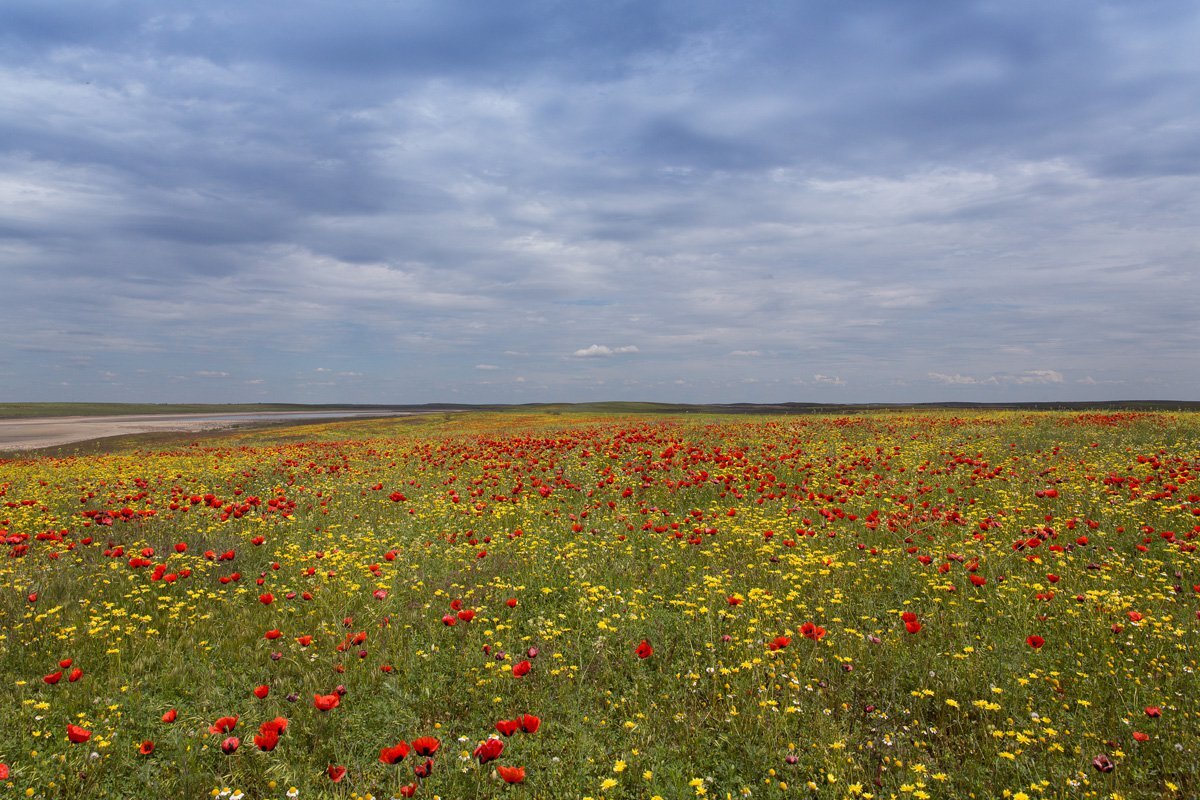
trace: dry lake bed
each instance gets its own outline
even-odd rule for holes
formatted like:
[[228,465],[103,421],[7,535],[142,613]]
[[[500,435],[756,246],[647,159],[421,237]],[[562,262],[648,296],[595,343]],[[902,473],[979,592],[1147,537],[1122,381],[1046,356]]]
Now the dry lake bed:
[[295,412],[251,412],[220,414],[159,414],[45,417],[14,419],[0,419],[0,450],[30,450],[113,436],[172,431],[187,432],[222,429],[240,425],[268,422],[302,421],[377,416],[406,416],[413,412],[389,412],[336,411],[320,412],[299,411]]

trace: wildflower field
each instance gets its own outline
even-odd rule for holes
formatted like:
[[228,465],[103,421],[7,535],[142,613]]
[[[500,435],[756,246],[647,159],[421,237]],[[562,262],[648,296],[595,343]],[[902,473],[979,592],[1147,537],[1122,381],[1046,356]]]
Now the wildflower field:
[[228,435],[85,456],[12,459],[0,462],[0,688],[0,797],[465,798],[1052,798],[1196,798],[1200,792],[1200,555],[1200,417],[1186,414],[946,413],[775,417],[543,415],[510,412],[348,422]]

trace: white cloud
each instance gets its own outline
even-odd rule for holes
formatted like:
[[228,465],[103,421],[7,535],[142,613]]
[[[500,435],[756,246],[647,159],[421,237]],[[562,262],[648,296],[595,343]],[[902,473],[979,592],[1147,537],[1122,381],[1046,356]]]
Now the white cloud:
[[488,371],[501,369],[498,365],[486,364],[476,364],[474,369],[481,370],[488,370]]
[[200,370],[193,373],[196,377],[207,378],[225,378],[230,377],[230,373],[223,371]]
[[844,386],[845,382],[843,379],[837,376],[829,376],[821,374],[814,374],[813,379],[818,383],[840,386]]
[[636,353],[640,350],[634,345],[623,346],[614,348],[603,345],[594,344],[588,347],[577,350],[573,353],[573,357],[582,358],[611,357],[615,355]]
[[982,386],[987,385],[994,386],[1002,384],[1019,385],[1058,384],[1065,382],[1062,374],[1054,370],[1029,370],[1015,374],[1003,374],[984,377],[965,375],[958,373],[951,374],[936,372],[927,373],[929,378],[944,385],[969,385]]
[[1029,384],[1060,384],[1064,382],[1064,377],[1060,372],[1053,370],[1028,370],[1012,378],[1015,383],[1024,385]]
[[947,385],[980,385],[987,384],[994,385],[999,382],[994,376],[983,379],[958,373],[952,374],[948,374],[936,372],[929,372],[928,377],[935,381]]
[[761,355],[760,350],[735,350],[731,351],[730,355],[740,357],[757,357]]

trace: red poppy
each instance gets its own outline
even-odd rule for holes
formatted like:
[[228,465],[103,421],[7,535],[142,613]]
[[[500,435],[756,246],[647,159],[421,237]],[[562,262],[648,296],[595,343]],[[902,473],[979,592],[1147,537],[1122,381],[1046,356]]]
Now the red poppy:
[[499,720],[494,726],[497,731],[506,737],[510,736],[516,732],[520,726],[519,720]]
[[475,616],[475,611],[472,609],[464,609],[458,612],[457,617],[464,622],[471,622]]
[[971,573],[969,577],[971,583],[976,586],[984,586],[987,582],[986,578],[975,573]]
[[281,631],[278,629],[272,629],[264,632],[264,638],[268,640],[275,640],[281,637]]
[[1093,766],[1099,771],[1103,773],[1107,773],[1112,771],[1116,767],[1107,755],[1102,754],[1095,757],[1092,761]]
[[264,605],[270,605],[274,600],[274,596],[270,593],[264,593],[259,595],[259,601]]
[[411,747],[419,756],[426,757],[432,756],[438,749],[440,745],[440,741],[436,738],[431,736],[422,736],[412,741]]
[[408,798],[414,797],[419,786],[417,783],[411,783],[400,787],[399,792],[401,797]]
[[534,733],[539,729],[541,721],[539,717],[531,714],[523,714],[517,720],[523,733]]
[[431,758],[427,758],[423,763],[415,764],[413,768],[414,774],[419,778],[423,779],[428,778],[432,771],[434,763]]
[[476,748],[473,753],[474,757],[478,759],[480,764],[484,764],[497,759],[503,751],[504,747],[504,743],[499,739],[494,737],[490,737]]
[[1161,717],[1161,708],[1157,706],[1147,706],[1144,710],[1146,715],[1152,718],[1157,718]]
[[253,694],[259,699],[265,699],[268,695],[270,690],[268,685],[259,685],[253,689]]
[[67,739],[70,739],[73,744],[79,745],[91,738],[91,730],[81,728],[75,724],[67,723]]
[[44,683],[51,685],[57,684],[61,679],[64,673],[60,670],[50,674],[45,675],[42,679]]
[[72,683],[76,682],[83,677],[83,672],[81,668],[76,667],[72,670],[68,676],[68,681]]
[[66,658],[59,661],[58,666],[62,669],[66,669],[72,666],[74,660],[70,658]]
[[340,696],[336,693],[325,695],[314,695],[314,699],[313,703],[314,707],[321,711],[327,712],[338,706],[340,702]]
[[296,638],[297,643],[303,647],[307,647],[312,644],[313,639],[313,635],[303,635]]
[[1127,615],[1129,619],[1133,622],[1138,622],[1143,619],[1143,615],[1136,611],[1130,611]]
[[787,647],[791,641],[789,637],[783,635],[776,637],[767,645],[770,651],[776,651]]
[[649,657],[653,654],[653,647],[644,639],[635,647],[635,654],[640,659],[645,659]]
[[738,606],[743,602],[742,598],[735,596],[728,596],[727,601],[728,605],[733,606]]
[[286,732],[288,725],[288,720],[284,717],[276,717],[275,719],[265,722],[260,725],[260,733],[265,734],[269,731],[273,731],[277,735],[281,735]]
[[145,740],[141,742],[138,750],[139,754],[145,756],[152,754],[155,748],[155,744],[150,740]]
[[818,642],[826,633],[824,627],[818,626],[811,622],[804,622],[800,628],[801,635]]
[[1029,646],[1035,649],[1040,649],[1044,644],[1044,638],[1038,635],[1031,635],[1027,637],[1026,641]]
[[404,759],[408,754],[410,749],[408,744],[402,740],[392,747],[386,747],[381,749],[379,759],[381,763],[390,765],[395,764]]
[[177,716],[177,711],[174,709],[170,709],[162,715],[162,721],[166,723],[172,723],[176,720]]
[[531,664],[528,660],[524,660],[515,664],[512,669],[512,673],[514,677],[521,677],[527,674],[531,668]]
[[229,736],[221,743],[221,750],[227,755],[234,753],[240,745],[240,739],[236,736]]
[[239,716],[225,716],[217,719],[210,728],[210,733],[216,734],[227,733],[233,730],[237,723]]
[[447,626],[447,627],[451,627],[457,624],[458,618],[453,614],[445,614],[442,619],[443,624]]
[[345,776],[347,769],[345,766],[337,765],[331,765],[327,767],[327,774],[330,780],[335,783],[339,783]]
[[518,602],[517,598],[513,597],[515,598],[510,598],[506,600],[506,605],[510,608],[514,608],[517,606]]
[[10,770],[7,764],[3,763],[0,763],[0,781],[5,781],[9,779],[10,774]]
[[496,768],[499,775],[505,782],[511,784],[524,782],[525,777],[525,767],[510,767],[501,765]]
[[901,615],[905,625],[906,631],[911,634],[917,634],[923,627],[917,618],[916,614],[912,612],[905,612]]
[[253,737],[254,743],[260,751],[267,752],[274,750],[279,741],[279,733],[277,729],[264,724],[259,733]]
[[1136,731],[1131,734],[1136,742],[1145,742],[1149,740],[1150,736],[1145,733]]

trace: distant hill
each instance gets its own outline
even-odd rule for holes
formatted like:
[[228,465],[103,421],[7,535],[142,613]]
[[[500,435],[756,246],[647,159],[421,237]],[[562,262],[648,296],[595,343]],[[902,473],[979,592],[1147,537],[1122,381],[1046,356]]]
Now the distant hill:
[[1007,403],[973,403],[967,402],[838,404],[797,402],[696,404],[613,401],[578,403],[482,404],[443,403],[415,404],[294,404],[288,403],[230,404],[77,403],[0,403],[0,419],[69,416],[93,416],[147,414],[211,414],[267,412],[372,411],[380,412],[481,411],[523,410],[557,413],[671,414],[688,413],[721,414],[849,414],[880,411],[958,410],[1091,411],[1200,411],[1200,401],[1139,400],[1123,401],[1102,401]]

